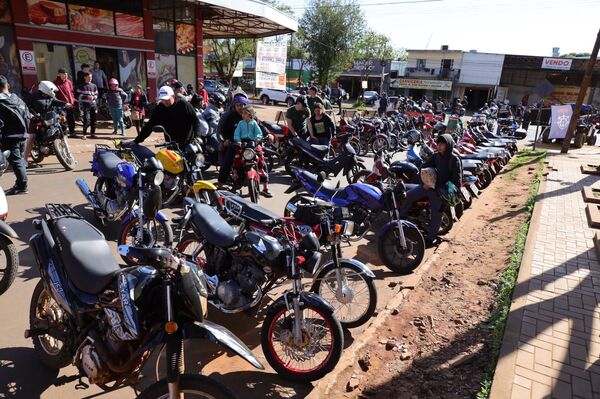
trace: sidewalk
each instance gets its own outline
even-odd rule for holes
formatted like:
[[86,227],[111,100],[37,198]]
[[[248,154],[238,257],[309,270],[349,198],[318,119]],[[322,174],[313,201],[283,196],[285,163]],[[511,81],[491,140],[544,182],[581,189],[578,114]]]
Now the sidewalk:
[[556,149],[550,150],[547,159],[552,170],[540,188],[515,291],[491,393],[491,399],[518,399],[581,398],[600,399],[600,265],[594,248],[593,237],[595,230],[589,227],[581,190],[585,186],[600,186],[600,177],[580,174],[580,166],[583,162],[600,164],[600,152],[597,147],[585,147],[579,150],[572,150],[566,155],[560,155]]

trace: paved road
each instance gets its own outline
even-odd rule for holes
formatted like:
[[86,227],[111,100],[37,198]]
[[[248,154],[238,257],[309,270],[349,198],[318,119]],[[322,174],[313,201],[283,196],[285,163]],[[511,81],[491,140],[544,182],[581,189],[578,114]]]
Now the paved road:
[[[45,202],[61,202],[71,204],[91,221],[91,212],[74,183],[76,178],[83,178],[91,185],[95,181],[89,170],[89,163],[95,142],[110,143],[109,136],[103,136],[99,139],[73,142],[79,162],[77,169],[71,172],[65,172],[53,156],[45,161],[42,168],[30,170],[30,194],[9,198],[9,213],[8,220],[23,241],[17,243],[20,259],[19,274],[14,284],[0,299],[0,319],[2,323],[0,338],[0,398],[66,398],[95,397],[98,393],[103,398],[135,398],[133,390],[126,388],[110,393],[103,393],[96,386],[85,390],[77,389],[76,382],[59,387],[53,386],[55,378],[62,375],[72,375],[75,371],[73,367],[60,370],[58,374],[44,368],[37,359],[30,341],[23,338],[23,332],[28,326],[29,305],[32,292],[39,278],[31,253],[26,244],[27,239],[33,234],[31,222],[39,216]],[[242,397],[250,397],[242,394],[251,388],[251,397],[304,397],[313,389],[313,385],[292,384],[280,379],[270,368],[263,372],[257,371],[236,357],[229,356],[207,341],[195,341],[188,344],[186,355],[186,367],[189,372],[197,372],[203,367],[203,374],[214,376],[228,385]],[[403,280],[379,266],[374,237],[371,235],[350,247],[344,248],[344,256],[356,257],[369,265],[378,276],[377,283],[379,295],[378,308],[383,308],[391,296],[398,292],[398,288],[388,288],[389,282]],[[249,346],[260,359],[264,360],[259,340],[262,312],[255,316],[241,315],[224,316],[209,311],[209,318],[230,328]],[[291,195],[284,194],[290,179],[276,172],[272,177],[271,187],[276,196],[270,199],[261,199],[261,205],[282,214],[284,204]],[[119,225],[114,225],[101,228],[116,254],[116,241]],[[275,112],[286,108],[257,106],[261,118],[273,119]],[[346,346],[352,345],[353,338],[361,334],[365,327],[352,330],[346,333]],[[147,377],[140,385],[148,384],[153,375],[154,358],[144,373]],[[7,173],[1,181],[3,187],[10,187],[14,181],[13,173]],[[133,136],[134,132],[130,130],[127,136]]]

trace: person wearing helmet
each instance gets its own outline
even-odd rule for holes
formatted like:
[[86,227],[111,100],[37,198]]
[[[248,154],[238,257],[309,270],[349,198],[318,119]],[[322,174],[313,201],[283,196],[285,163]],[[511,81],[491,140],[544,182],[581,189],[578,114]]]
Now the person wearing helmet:
[[178,81],[172,85],[173,90],[178,100],[190,101],[192,97],[187,95],[184,85],[179,81]]
[[309,130],[312,137],[312,128],[309,122],[311,114],[307,100],[304,96],[297,97],[296,104],[286,110],[286,119],[287,125],[293,135],[297,135],[304,139],[308,138]]
[[[422,170],[435,169],[436,175],[434,180],[429,172],[427,178],[422,178],[422,184],[416,188],[408,192],[407,197],[400,209],[401,218],[406,216],[413,203],[423,198],[429,198],[431,218],[425,242],[429,248],[439,242],[438,233],[441,223],[443,205],[441,197],[453,187],[459,190],[462,180],[462,165],[460,160],[457,156],[453,154],[455,143],[450,134],[442,134],[436,139],[437,147],[437,152],[430,157],[422,166]],[[435,186],[430,185],[434,182]]]
[[106,99],[109,111],[113,121],[113,134],[117,136],[118,132],[117,129],[119,128],[122,136],[125,136],[125,129],[123,119],[123,104],[127,97],[127,95],[119,86],[117,79],[111,78],[108,83],[108,89],[106,92]]
[[137,84],[134,92],[130,102],[130,106],[132,107],[132,121],[138,135],[139,135],[140,131],[143,126],[143,123],[145,115],[145,110],[147,103],[147,98],[143,91],[142,85]]
[[444,123],[440,121],[433,126],[433,129],[434,133],[438,133],[440,135],[444,134],[447,128],[447,125]]
[[[57,78],[53,82],[56,86],[58,90],[56,94],[57,99],[65,102],[71,104],[75,103],[74,89],[72,81],[68,78],[68,74],[64,68],[60,68],[57,74]],[[66,117],[68,129],[68,133],[70,137],[75,137],[75,122],[74,111],[72,107],[68,107],[70,108],[66,108]]]
[[220,163],[221,167],[219,171],[218,182],[220,186],[224,185],[229,179],[235,154],[235,150],[233,147],[233,137],[238,124],[242,119],[243,108],[250,103],[244,95],[238,94],[232,98],[232,108],[224,114],[222,116],[217,127],[217,133],[220,139]]

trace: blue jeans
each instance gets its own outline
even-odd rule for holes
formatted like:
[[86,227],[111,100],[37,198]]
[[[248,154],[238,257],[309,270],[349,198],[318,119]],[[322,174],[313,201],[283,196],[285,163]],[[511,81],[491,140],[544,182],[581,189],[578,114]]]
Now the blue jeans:
[[442,201],[435,189],[426,189],[421,185],[417,185],[419,186],[409,191],[405,200],[400,209],[400,216],[405,217],[413,204],[415,202],[424,198],[428,198],[430,203],[431,220],[430,220],[428,232],[426,238],[430,240],[435,240],[441,224],[442,210]]
[[4,139],[2,143],[3,150],[9,150],[10,154],[8,158],[8,161],[12,168],[16,178],[15,186],[21,189],[27,188],[28,184],[27,174],[26,173],[27,161],[23,158],[26,145],[26,139]]
[[88,125],[91,129],[90,134],[95,135],[96,126],[97,112],[95,106],[91,106],[84,103],[81,105],[80,109],[82,117],[83,127],[83,133],[84,137],[87,133]]
[[125,134],[125,131],[123,119],[123,108],[121,107],[109,107],[109,112],[112,118],[113,122],[114,135],[115,134],[117,134],[117,127],[119,127],[123,135]]

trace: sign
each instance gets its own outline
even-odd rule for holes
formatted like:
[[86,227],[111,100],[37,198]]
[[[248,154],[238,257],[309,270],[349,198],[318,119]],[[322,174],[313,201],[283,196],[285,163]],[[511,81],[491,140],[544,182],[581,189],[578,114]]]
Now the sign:
[[25,50],[19,50],[22,73],[28,75],[36,75],[37,71],[35,55],[33,51]]
[[283,41],[257,41],[256,72],[256,88],[269,88],[286,90],[286,72],[287,42]]
[[242,77],[243,75],[243,61],[239,60],[241,61],[238,61],[236,68],[234,72],[233,77]]
[[554,58],[543,58],[541,69],[567,70],[571,70],[572,59]]
[[91,67],[93,63],[96,58],[96,53],[95,48],[91,47],[83,46],[73,46],[73,51],[74,61],[76,72],[80,70],[82,64],[87,64]]
[[353,66],[353,70],[360,71],[367,71],[371,72],[374,71],[375,67],[373,60],[355,60]]
[[147,75],[149,79],[156,79],[157,77],[156,63],[155,60],[147,60]]
[[551,106],[551,126],[549,136],[550,139],[559,138],[565,138],[566,136],[572,113],[572,107],[569,105],[562,105],[558,106]]
[[[554,86],[552,92],[546,96],[545,100],[545,104],[549,105],[556,104],[562,104],[575,103],[579,94],[580,88],[579,86]],[[588,98],[589,94],[589,87],[584,97],[584,98]]]
[[452,81],[438,80],[414,79],[407,79],[402,78],[396,79],[391,81],[390,87],[394,88],[398,88],[421,89],[427,90],[452,91]]
[[363,89],[367,89],[368,87],[368,81],[364,80],[362,81],[361,82],[361,88]]
[[497,87],[497,89],[495,99],[497,101],[504,101],[504,100],[507,96],[507,88],[505,87]]

